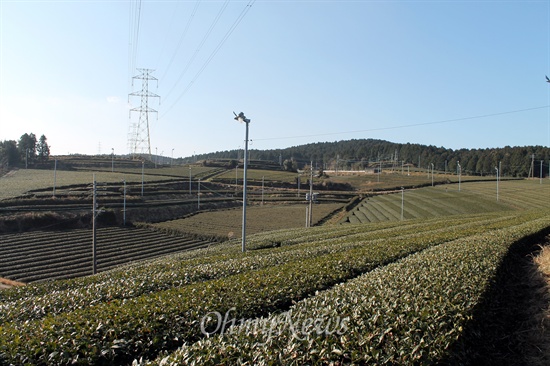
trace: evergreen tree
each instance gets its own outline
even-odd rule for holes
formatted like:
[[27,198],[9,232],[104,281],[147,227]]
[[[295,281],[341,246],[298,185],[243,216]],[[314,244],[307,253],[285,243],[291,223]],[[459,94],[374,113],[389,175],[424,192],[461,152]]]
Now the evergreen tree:
[[38,156],[39,161],[43,162],[48,160],[49,158],[50,153],[50,149],[47,142],[47,137],[46,139],[45,135],[41,135],[37,146],[36,149]]

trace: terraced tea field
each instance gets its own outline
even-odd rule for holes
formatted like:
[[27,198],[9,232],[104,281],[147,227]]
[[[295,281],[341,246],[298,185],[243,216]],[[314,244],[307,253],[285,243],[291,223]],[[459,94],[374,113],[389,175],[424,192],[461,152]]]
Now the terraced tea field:
[[[48,279],[63,279],[89,275],[92,273],[92,231],[85,229],[80,229],[61,232],[32,232],[17,234],[0,234],[0,277],[23,282],[30,282]],[[97,271],[105,271],[130,262],[144,260],[180,251],[203,247],[210,245],[207,241],[181,236],[172,236],[144,229],[120,228],[111,227],[97,230]]]
[[550,181],[546,181],[540,185],[538,181],[528,180],[517,181],[500,181],[499,186],[499,200],[496,199],[496,182],[474,182],[462,183],[460,192],[457,184],[437,186],[405,191],[403,197],[401,192],[376,195],[365,199],[341,222],[360,223],[368,223],[401,220],[401,207],[403,198],[403,220],[412,219],[429,218],[452,215],[502,211],[519,209],[542,208],[550,208]]
[[[23,169],[11,171],[7,176],[0,177],[0,200],[21,196],[30,191],[40,190],[43,194],[52,196],[54,184],[54,170]],[[142,180],[141,169],[131,168],[122,169],[111,172],[111,168],[97,168],[92,171],[74,171],[58,170],[55,175],[56,192],[59,194],[63,193],[63,187],[80,186],[90,186],[93,182],[93,173],[97,182],[108,183],[121,183],[124,179],[129,183],[141,183]],[[198,167],[192,167],[191,172],[188,167],[179,167],[173,168],[146,169],[143,178],[145,183],[152,183],[160,181],[173,180],[180,178],[188,179],[191,173],[193,180],[217,170],[212,168]]]
[[[241,237],[242,219],[242,208],[234,208],[225,210],[202,212],[186,218],[168,221],[151,225],[157,228],[171,232],[176,232],[215,237],[223,239],[229,239],[235,237]],[[265,205],[256,205],[247,207],[247,233],[251,234],[283,229],[304,227],[306,219],[306,204],[280,204],[276,205],[267,204]],[[322,203],[313,205],[312,225],[315,225],[334,212],[342,209],[343,203]]]

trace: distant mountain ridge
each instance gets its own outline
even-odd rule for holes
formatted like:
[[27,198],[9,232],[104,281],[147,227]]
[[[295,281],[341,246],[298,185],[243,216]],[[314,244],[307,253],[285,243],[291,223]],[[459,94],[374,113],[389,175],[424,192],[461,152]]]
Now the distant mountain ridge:
[[[459,164],[463,173],[475,175],[495,175],[495,169],[500,164],[503,176],[526,177],[540,177],[542,159],[542,177],[547,177],[549,173],[550,148],[541,146],[531,146],[476,149],[462,149],[456,150],[428,145],[405,143],[395,143],[383,140],[369,139],[353,139],[334,142],[321,142],[302,145],[282,149],[262,150],[250,150],[250,157],[254,160],[267,160],[281,163],[285,160],[295,160],[300,165],[305,165],[312,161],[317,165],[329,169],[359,169],[375,165],[380,162],[385,166],[389,164],[398,167],[404,164],[410,164],[420,168],[426,169],[433,164],[435,170],[441,171],[456,172]],[[243,150],[229,150],[194,156],[196,160],[209,159],[242,159]]]

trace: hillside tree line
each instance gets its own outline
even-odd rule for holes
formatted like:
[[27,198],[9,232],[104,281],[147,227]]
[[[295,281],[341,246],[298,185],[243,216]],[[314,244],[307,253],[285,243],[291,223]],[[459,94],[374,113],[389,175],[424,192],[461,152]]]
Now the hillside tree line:
[[33,166],[48,161],[50,154],[50,149],[45,135],[41,135],[38,141],[34,133],[24,133],[18,141],[12,140],[8,140],[0,141],[0,170],[6,171],[13,167],[18,167]]
[[[456,150],[439,147],[408,143],[404,144],[372,139],[358,139],[335,142],[321,142],[291,147],[283,149],[265,150],[250,150],[250,159],[272,161],[279,162],[283,169],[290,170],[303,167],[313,161],[315,166],[326,169],[353,170],[360,170],[381,165],[385,168],[392,166],[399,168],[404,164],[427,170],[433,162],[435,170],[456,173],[459,163],[463,174],[480,175],[496,175],[495,167],[501,166],[503,176],[522,177],[534,176],[539,178],[542,159],[542,172],[544,177],[548,176],[550,153],[550,148],[541,146],[534,146],[473,149],[460,149]],[[242,156],[242,151],[232,150],[212,153],[195,157],[199,159],[235,159]]]

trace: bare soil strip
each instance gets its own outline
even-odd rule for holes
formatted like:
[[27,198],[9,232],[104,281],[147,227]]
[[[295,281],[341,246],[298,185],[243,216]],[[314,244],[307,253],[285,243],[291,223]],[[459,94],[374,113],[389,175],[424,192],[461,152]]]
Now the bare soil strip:
[[0,276],[0,290],[18,286],[25,286],[25,283],[14,281],[5,278],[1,278]]

